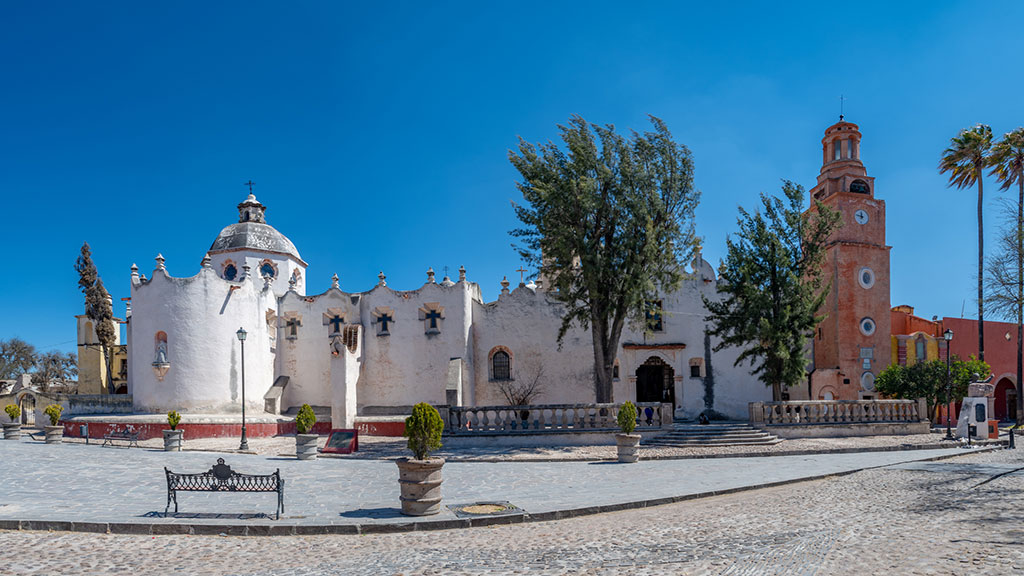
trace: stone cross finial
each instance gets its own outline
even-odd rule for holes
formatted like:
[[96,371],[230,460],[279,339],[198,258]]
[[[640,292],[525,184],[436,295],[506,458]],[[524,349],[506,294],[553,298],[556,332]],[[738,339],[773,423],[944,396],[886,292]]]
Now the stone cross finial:
[[339,278],[337,274],[335,272],[332,277],[332,283],[331,287],[335,289],[340,289]]
[[508,288],[510,284],[510,283],[507,279],[507,277],[503,277],[503,280],[499,283],[502,287],[501,292],[502,294],[506,294],[510,293]]
[[466,279],[466,271],[465,267],[460,265],[459,272],[459,281],[463,283]]
[[156,269],[159,270],[165,270],[165,260],[162,254],[158,253],[157,257],[155,258],[157,265]]
[[382,272],[384,271],[380,271],[378,275],[379,283],[378,281],[378,286],[386,286],[386,275]]
[[212,260],[209,254],[210,253],[206,253],[201,261],[201,267],[208,268],[206,267],[211,267],[211,262]]
[[435,273],[432,267],[429,267],[427,272],[428,282],[429,283],[435,283]]

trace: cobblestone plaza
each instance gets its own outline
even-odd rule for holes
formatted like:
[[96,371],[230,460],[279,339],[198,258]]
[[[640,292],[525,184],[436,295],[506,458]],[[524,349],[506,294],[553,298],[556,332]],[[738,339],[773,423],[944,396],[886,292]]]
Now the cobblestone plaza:
[[[674,460],[625,466],[596,463],[507,463],[509,471],[492,462],[446,469],[446,503],[464,501],[457,493],[473,485],[498,487],[528,511],[539,509],[545,493],[551,501],[564,498],[563,509],[576,507],[582,502],[611,502],[610,492],[619,491],[619,502],[651,495],[652,484],[669,485],[682,494],[705,482],[724,490],[745,478],[748,488],[775,480],[766,470],[784,470],[793,480],[815,468],[842,475],[659,506],[549,521],[464,529],[381,534],[261,537],[107,534],[29,531],[0,531],[0,564],[5,574],[139,574],[158,573],[255,575],[388,574],[1014,574],[1024,569],[1024,524],[1019,517],[1024,504],[1024,454],[1014,450],[970,452],[940,460],[925,460],[929,456],[944,456],[956,450],[787,457]],[[21,486],[16,494],[4,491],[0,516],[26,518],[43,507],[48,515],[95,514],[84,501],[76,511],[73,501],[100,499],[108,519],[124,513],[142,493],[150,511],[162,508],[162,476],[145,483],[138,479],[153,473],[160,461],[183,455],[178,465],[194,467],[215,453],[175,453],[60,446],[66,466],[79,468],[83,489],[54,492],[46,473],[59,465],[44,456],[43,446],[21,444],[17,451],[34,450],[45,460],[32,477],[11,478],[10,468],[1,473],[7,486]],[[371,499],[346,515],[343,502],[303,494],[304,476],[298,462],[243,455],[226,455],[240,467],[281,466],[286,478],[291,474],[288,511],[281,522],[301,522],[316,501],[326,506],[321,518],[361,516],[386,521],[398,501],[391,462],[320,461],[312,464],[371,479],[368,485],[381,484],[381,502]],[[190,509],[202,512],[257,510],[251,498],[222,495]],[[116,457],[127,464],[105,474],[85,474]],[[331,472],[320,471],[344,491],[357,484]],[[626,492],[624,480],[606,470],[618,470],[632,478],[633,490]],[[383,465],[380,479],[355,465]],[[543,473],[551,476],[549,483],[536,481]]]

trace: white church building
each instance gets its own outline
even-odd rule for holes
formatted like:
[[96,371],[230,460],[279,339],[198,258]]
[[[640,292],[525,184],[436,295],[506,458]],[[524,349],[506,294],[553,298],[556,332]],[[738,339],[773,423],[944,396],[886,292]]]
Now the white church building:
[[[401,414],[416,402],[473,406],[504,405],[501,384],[524,378],[541,379],[544,389],[534,404],[593,403],[592,344],[589,331],[570,330],[560,350],[556,340],[562,309],[539,284],[520,284],[511,291],[506,280],[497,301],[483,302],[479,285],[468,280],[462,267],[455,282],[446,276],[438,283],[430,270],[425,284],[413,290],[395,290],[380,273],[376,286],[367,292],[342,291],[336,275],[325,292],[307,294],[306,263],[293,243],[265,221],[266,208],[251,194],[238,207],[239,221],[222,229],[193,277],[170,277],[161,255],[149,279],[132,266],[128,352],[129,388],[135,412],[229,413],[241,410],[242,350],[235,333],[241,326],[247,333],[244,352],[247,413],[281,413],[305,403],[330,410],[333,428],[352,428],[357,414]],[[705,336],[705,310],[701,298],[718,299],[714,269],[699,256],[679,289],[662,297],[663,317],[652,319],[651,331],[625,328],[616,360],[614,401],[672,402],[677,417],[694,418],[708,407],[733,419],[747,419],[748,402],[770,400],[770,389],[751,375],[747,365],[733,366],[738,350],[712,351],[715,341]]]

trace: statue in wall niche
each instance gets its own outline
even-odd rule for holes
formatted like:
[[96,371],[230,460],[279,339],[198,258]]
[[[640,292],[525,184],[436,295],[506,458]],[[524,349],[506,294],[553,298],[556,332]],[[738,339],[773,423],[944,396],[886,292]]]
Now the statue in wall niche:
[[157,345],[155,364],[167,364],[168,362],[167,357],[166,342],[160,341]]

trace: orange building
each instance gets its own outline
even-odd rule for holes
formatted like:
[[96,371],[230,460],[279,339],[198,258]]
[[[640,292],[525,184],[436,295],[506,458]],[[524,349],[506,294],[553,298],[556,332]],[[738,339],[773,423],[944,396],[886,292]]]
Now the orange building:
[[[822,140],[823,164],[815,186],[810,191],[811,198],[840,213],[841,225],[828,240],[823,266],[824,278],[832,283],[830,292],[820,313],[825,316],[811,344],[810,395],[812,399],[858,400],[875,398],[874,379],[891,361],[890,248],[885,242],[885,202],[876,198],[873,178],[868,176],[860,157],[861,134],[856,125],[840,118],[840,122],[828,127]],[[816,213],[813,202],[807,213]]]
[[914,307],[907,305],[901,305],[891,308],[891,356],[890,363],[905,366],[911,366],[921,361],[928,361],[938,359],[945,359],[946,343],[942,337],[943,327],[941,322],[936,319],[928,320],[914,315]]

